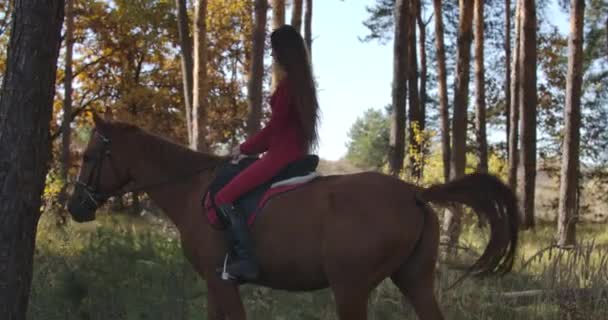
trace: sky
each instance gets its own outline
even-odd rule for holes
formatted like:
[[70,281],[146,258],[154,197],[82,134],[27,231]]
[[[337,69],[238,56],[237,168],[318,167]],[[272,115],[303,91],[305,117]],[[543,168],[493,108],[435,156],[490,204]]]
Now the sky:
[[[375,4],[376,0],[322,0],[314,2],[312,30],[313,36],[312,52],[313,60],[313,69],[318,85],[318,96],[322,114],[320,126],[320,144],[318,153],[322,159],[337,160],[346,155],[347,134],[354,121],[370,108],[378,109],[383,108],[390,103],[391,97],[392,67],[392,40],[383,45],[375,41],[364,43],[358,40],[368,34],[368,29],[361,23],[369,17],[365,7]],[[568,17],[557,9],[554,0],[549,10],[554,22],[565,35],[568,27]],[[290,20],[288,9],[286,22]]]
[[362,116],[365,110],[371,108],[382,108],[390,103],[392,75],[392,42],[382,46],[375,42],[364,43],[358,40],[368,33],[362,22],[367,18],[366,5],[374,4],[375,0],[323,0],[314,2],[312,31],[313,37],[312,51],[313,61],[313,69],[318,85],[318,95],[321,112],[319,156],[328,160],[337,160],[346,154],[347,132],[357,118]]

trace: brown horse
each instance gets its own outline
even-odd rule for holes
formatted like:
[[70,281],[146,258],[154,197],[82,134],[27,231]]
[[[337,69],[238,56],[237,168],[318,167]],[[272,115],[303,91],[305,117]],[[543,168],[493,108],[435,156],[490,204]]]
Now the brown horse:
[[[510,271],[517,243],[518,217],[515,198],[512,192],[496,178],[485,174],[469,175],[453,182],[424,189],[389,176],[373,172],[321,177],[295,190],[276,197],[268,203],[251,229],[261,272],[257,285],[292,291],[314,290],[331,287],[340,320],[367,320],[367,303],[370,292],[388,276],[411,302],[419,318],[426,320],[443,318],[434,294],[434,276],[438,251],[439,229],[437,216],[426,203],[460,203],[470,206],[490,224],[491,237],[483,254],[473,266],[472,271],[491,274]],[[96,126],[85,151],[77,185],[68,206],[74,220],[81,222],[95,220],[95,211],[108,197],[135,190],[146,192],[155,203],[162,208],[179,230],[184,253],[198,273],[205,278],[208,289],[208,319],[245,320],[246,316],[237,285],[220,279],[216,269],[221,263],[226,250],[223,233],[209,224],[201,207],[201,199],[213,178],[215,170],[229,159],[190,150],[148,133],[132,125],[100,119],[95,116]]]

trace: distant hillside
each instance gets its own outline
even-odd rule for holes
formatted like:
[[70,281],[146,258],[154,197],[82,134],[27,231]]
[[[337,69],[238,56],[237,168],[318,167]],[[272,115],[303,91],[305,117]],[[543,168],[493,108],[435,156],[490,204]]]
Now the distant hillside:
[[324,175],[329,175],[342,174],[355,173],[365,171],[355,166],[348,161],[344,159],[339,160],[335,161],[321,159],[318,168],[319,172]]

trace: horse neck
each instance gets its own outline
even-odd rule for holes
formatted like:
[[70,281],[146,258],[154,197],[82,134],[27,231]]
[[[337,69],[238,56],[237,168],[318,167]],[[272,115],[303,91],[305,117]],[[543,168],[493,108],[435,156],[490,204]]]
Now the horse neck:
[[162,209],[178,228],[191,220],[186,216],[190,213],[185,208],[194,200],[200,204],[200,200],[211,181],[215,168],[223,162],[220,157],[193,151],[186,148],[154,136],[143,135],[135,138],[142,141],[129,143],[129,152],[131,156],[130,162],[131,174],[136,183],[134,188],[139,188],[149,196],[154,203]]

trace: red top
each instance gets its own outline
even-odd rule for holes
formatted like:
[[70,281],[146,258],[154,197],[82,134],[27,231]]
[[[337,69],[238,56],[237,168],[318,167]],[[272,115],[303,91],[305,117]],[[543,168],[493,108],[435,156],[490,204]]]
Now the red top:
[[271,119],[263,129],[240,145],[240,149],[243,154],[256,154],[268,151],[274,153],[277,151],[286,157],[290,156],[297,157],[305,155],[307,151],[305,145],[303,136],[298,116],[291,93],[290,85],[285,78],[278,85],[270,100],[271,112]]

